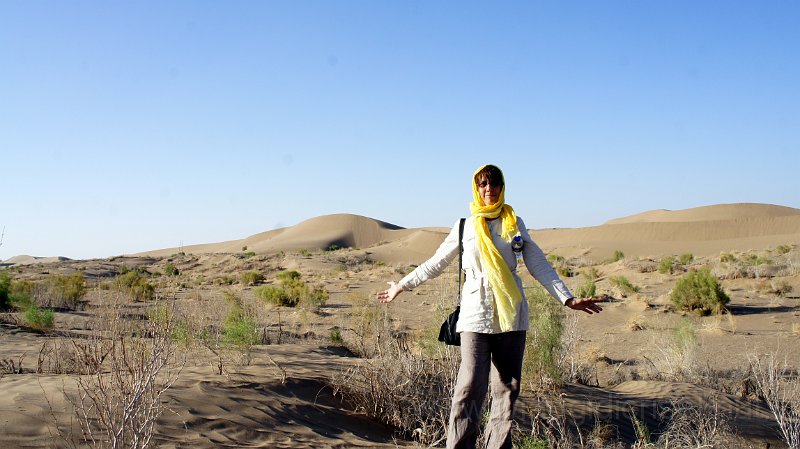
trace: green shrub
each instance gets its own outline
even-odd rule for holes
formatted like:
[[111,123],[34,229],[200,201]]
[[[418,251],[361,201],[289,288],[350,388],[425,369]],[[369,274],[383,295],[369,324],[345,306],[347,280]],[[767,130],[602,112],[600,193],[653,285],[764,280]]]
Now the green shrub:
[[525,294],[530,304],[529,313],[530,326],[526,336],[527,351],[523,366],[523,378],[531,379],[535,384],[554,385],[561,385],[563,381],[563,371],[559,363],[559,357],[562,350],[561,337],[563,332],[562,309],[542,287],[537,286],[530,288],[525,288]]
[[614,262],[621,260],[625,257],[624,253],[620,250],[615,250],[611,258],[611,261]]
[[331,252],[341,249],[341,247],[335,244],[332,244],[325,250]]
[[722,289],[717,279],[710,273],[709,269],[705,268],[697,271],[691,272],[678,279],[670,295],[672,302],[680,310],[694,311],[703,315],[711,313],[722,313],[730,300],[726,293]]
[[175,265],[170,262],[171,263],[167,263],[167,264],[164,271],[166,275],[171,276],[175,276],[179,275],[179,271],[175,266]]
[[570,268],[566,266],[561,266],[555,269],[560,276],[566,277],[570,277],[572,276],[572,272]]
[[226,317],[223,327],[222,343],[238,347],[260,344],[261,340],[255,319],[238,306],[234,306]]
[[697,337],[695,327],[691,320],[687,317],[684,317],[678,324],[674,330],[673,338],[680,353],[684,354],[693,348],[697,346]]
[[54,322],[54,313],[52,309],[42,309],[33,304],[32,303],[23,315],[23,322],[26,327],[39,331],[45,331],[53,328]]
[[617,276],[615,277],[611,277],[610,280],[611,284],[618,288],[623,295],[629,295],[634,293],[638,293],[641,289],[637,286],[635,286],[624,276]]
[[679,263],[684,266],[690,263],[694,260],[694,258],[693,254],[689,253],[685,253],[685,254],[680,255],[678,259]]
[[311,252],[306,249],[301,249],[299,252],[300,255],[304,257],[308,257],[311,256]]
[[116,277],[113,282],[114,286],[119,290],[128,294],[136,301],[147,301],[152,300],[155,294],[155,288],[141,272],[137,271],[129,271],[124,274]]
[[256,253],[252,251],[248,252],[246,252],[243,254],[244,258],[250,258],[256,256]]
[[565,263],[565,259],[564,257],[557,254],[549,254],[547,257],[548,262],[553,266]]
[[319,288],[313,288],[300,279],[301,275],[296,271],[285,271],[278,274],[278,278],[281,283],[281,287],[269,286],[260,287],[254,290],[255,295],[269,303],[284,306],[294,307],[299,305],[306,308],[317,310],[326,303],[329,298],[329,294],[326,290]]
[[246,245],[242,247],[242,251],[247,251],[248,247]]
[[241,272],[240,278],[243,285],[255,285],[262,282],[265,276],[260,273],[251,271]]
[[577,287],[575,292],[575,296],[582,298],[594,297],[596,294],[596,285],[593,279],[588,279],[585,283]]
[[226,276],[222,276],[224,277],[219,277],[212,279],[212,283],[216,285],[231,285],[235,283],[235,281],[232,277]]
[[330,334],[330,339],[332,343],[342,345],[344,342],[342,335],[341,330],[342,329],[337,326],[335,326],[331,329]]
[[731,262],[735,262],[737,259],[733,254],[729,253],[721,253],[720,256],[720,262],[727,263]]
[[5,269],[0,272],[0,310],[8,310],[10,307],[10,300],[11,278]]
[[672,274],[674,273],[676,261],[674,256],[669,256],[664,258],[660,260],[658,271],[662,274]]
[[792,248],[792,246],[788,245],[780,245],[776,248],[777,254],[782,255],[791,252]]

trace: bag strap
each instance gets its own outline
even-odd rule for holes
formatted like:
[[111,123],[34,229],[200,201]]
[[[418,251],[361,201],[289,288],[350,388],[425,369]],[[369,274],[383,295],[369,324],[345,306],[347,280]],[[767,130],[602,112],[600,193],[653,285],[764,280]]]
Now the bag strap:
[[465,222],[466,218],[461,218],[459,225],[459,259],[458,282],[458,297],[457,295],[458,302],[457,306],[460,306],[462,291],[461,284],[463,273],[462,261],[463,249],[463,237]]

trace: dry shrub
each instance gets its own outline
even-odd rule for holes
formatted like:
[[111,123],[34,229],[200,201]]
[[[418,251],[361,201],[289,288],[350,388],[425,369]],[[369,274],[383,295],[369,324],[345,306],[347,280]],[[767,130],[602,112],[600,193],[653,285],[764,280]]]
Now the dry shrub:
[[753,354],[749,357],[755,383],[762,398],[772,412],[784,440],[791,449],[800,449],[800,379],[797,372],[792,370],[785,358],[781,363],[776,353],[771,353],[758,357]]
[[335,394],[339,396],[356,411],[395,427],[406,437],[410,437],[422,445],[433,446],[441,443],[446,437],[451,395],[454,387],[459,361],[457,349],[442,345],[439,357],[429,358],[405,350],[398,345],[386,345],[377,358],[363,360],[348,369],[334,375],[330,382]]
[[742,442],[733,432],[728,422],[729,417],[721,411],[717,400],[714,398],[708,403],[697,405],[685,400],[676,400],[662,410],[661,415],[662,420],[669,423],[664,431],[657,440],[657,447],[673,449],[695,449],[699,448],[718,449],[727,449],[740,446]]
[[138,321],[127,319],[118,295],[116,301],[109,305],[96,324],[97,333],[80,345],[74,344],[75,358],[83,362],[76,378],[77,392],[71,399],[85,440],[94,448],[145,448],[150,446],[156,422],[164,408],[161,397],[177,378],[182,364],[175,364],[171,333],[173,326],[172,315],[168,313],[153,319]]

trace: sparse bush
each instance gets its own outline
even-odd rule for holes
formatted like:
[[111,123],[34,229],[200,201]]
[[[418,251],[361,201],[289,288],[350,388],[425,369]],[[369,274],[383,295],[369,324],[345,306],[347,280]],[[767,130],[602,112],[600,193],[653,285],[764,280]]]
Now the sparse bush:
[[537,287],[526,288],[525,294],[529,303],[530,323],[526,338],[526,356],[524,360],[522,377],[528,379],[533,389],[540,387],[559,386],[563,383],[563,370],[559,363],[561,348],[561,339],[564,328],[561,308],[543,288]]
[[255,319],[246,312],[242,306],[234,305],[226,316],[223,328],[222,343],[229,345],[244,348],[261,343],[261,339],[256,324]]
[[331,329],[330,334],[330,339],[332,343],[337,344],[343,344],[344,342],[342,335],[341,330],[342,329],[337,326],[335,326]]
[[660,436],[657,443],[659,447],[674,449],[693,448],[725,449],[738,446],[738,441],[727,422],[728,418],[719,408],[719,403],[715,399],[709,404],[704,404],[700,406],[695,405],[685,400],[675,400],[661,412],[661,418],[670,424]]
[[735,262],[738,259],[733,254],[729,253],[721,253],[720,256],[720,262],[725,263]]
[[264,276],[260,273],[252,271],[241,272],[240,278],[242,284],[247,286],[252,285],[256,285],[264,280]]
[[36,331],[46,331],[52,329],[54,324],[54,314],[53,310],[47,308],[43,309],[38,307],[34,304],[31,304],[27,310],[23,313],[23,321],[25,326]]
[[288,282],[300,279],[302,274],[294,270],[284,271],[278,273],[276,277],[284,286]]
[[697,271],[690,272],[678,279],[671,293],[670,297],[674,305],[681,310],[694,311],[700,314],[705,315],[712,313],[722,313],[730,300],[728,296],[724,291],[715,277],[711,274],[709,270],[705,268]]
[[800,380],[796,373],[796,367],[789,364],[787,360],[780,362],[776,353],[771,353],[760,357],[752,355],[749,357],[754,379],[761,397],[767,404],[781,432],[782,437],[790,449],[800,449]]
[[167,276],[178,276],[180,271],[176,268],[174,264],[170,262],[165,267],[164,271]]
[[778,245],[780,246],[776,247],[776,252],[780,255],[786,254],[792,251],[792,246],[788,245]]
[[611,258],[611,262],[615,262],[621,260],[625,257],[624,253],[620,250],[615,250]]
[[565,262],[565,258],[562,256],[553,253],[553,254],[548,254],[547,259],[550,264],[554,266],[558,265],[566,263]]
[[248,251],[250,252],[245,252],[243,255],[244,258],[250,258],[256,256],[256,253],[252,251]]
[[675,269],[675,265],[676,261],[674,256],[668,256],[660,260],[658,271],[662,274],[673,274]]
[[793,292],[793,287],[785,281],[771,281],[769,292],[779,297],[785,297],[789,293]]
[[694,260],[694,258],[693,254],[689,253],[685,253],[685,254],[680,255],[678,259],[679,263],[684,266],[689,264],[690,263]]
[[155,294],[155,288],[141,272],[137,271],[129,271],[124,274],[116,277],[113,282],[114,286],[121,291],[128,294],[136,301],[149,301],[153,299]]
[[44,282],[46,293],[40,297],[36,298],[36,303],[40,306],[71,309],[76,309],[80,300],[85,293],[85,282],[82,274],[76,272],[76,274],[65,276],[55,274],[49,275]]
[[555,269],[560,276],[567,277],[571,277],[572,273],[569,267],[565,266],[561,266]]
[[326,251],[331,252],[341,249],[340,245],[332,244],[326,248]]
[[316,311],[328,301],[329,295],[327,291],[321,288],[311,287],[300,279],[300,273],[296,271],[283,271],[277,276],[281,283],[281,287],[269,286],[260,287],[254,290],[254,294],[269,303],[284,306],[294,307],[299,305],[302,307]]
[[617,288],[623,296],[628,295],[639,292],[640,288],[634,285],[624,276],[617,276],[615,277],[611,277],[610,280],[611,284]]
[[311,256],[311,252],[306,249],[301,249],[299,252],[300,255],[304,257],[309,257]]

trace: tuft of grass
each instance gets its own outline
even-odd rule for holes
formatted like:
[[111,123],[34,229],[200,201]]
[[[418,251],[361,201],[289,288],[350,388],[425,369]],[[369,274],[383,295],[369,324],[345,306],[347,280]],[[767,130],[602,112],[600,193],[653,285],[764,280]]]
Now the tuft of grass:
[[685,253],[685,254],[680,255],[678,259],[679,263],[684,266],[689,264],[690,263],[694,260],[694,258],[693,254],[689,253]]
[[309,257],[311,256],[311,252],[309,250],[305,249],[301,249],[299,252],[300,255],[304,257]]
[[776,252],[780,255],[786,254],[792,251],[792,246],[783,244],[785,245],[780,245],[776,248]]
[[662,274],[672,274],[674,273],[676,261],[674,256],[668,256],[660,260],[658,271]]
[[331,342],[335,344],[340,345],[344,344],[344,340],[341,332],[341,328],[338,326],[334,326],[330,331],[330,338]]
[[639,287],[634,285],[624,276],[619,276],[611,277],[610,280],[611,284],[618,288],[623,295],[630,295],[634,293],[638,293],[641,289]]
[[547,257],[548,262],[552,265],[557,265],[564,264],[566,259],[562,256],[552,253],[554,254],[549,254]]
[[250,258],[256,256],[256,253],[252,251],[247,252],[243,253],[243,257],[247,259],[248,258]]
[[712,313],[723,313],[730,299],[720,285],[716,277],[712,275],[709,269],[705,268],[697,271],[690,272],[678,279],[670,295],[671,300],[676,307],[681,310],[694,311],[702,315],[706,315]]
[[262,343],[260,337],[255,319],[249,314],[239,305],[234,305],[226,317],[223,326],[222,342],[227,345],[242,347],[246,347]]
[[720,262],[725,263],[735,262],[737,260],[736,256],[730,253],[721,253],[720,256]]
[[596,294],[596,284],[593,279],[588,279],[585,283],[577,287],[575,292],[575,296],[582,298],[594,297]]

